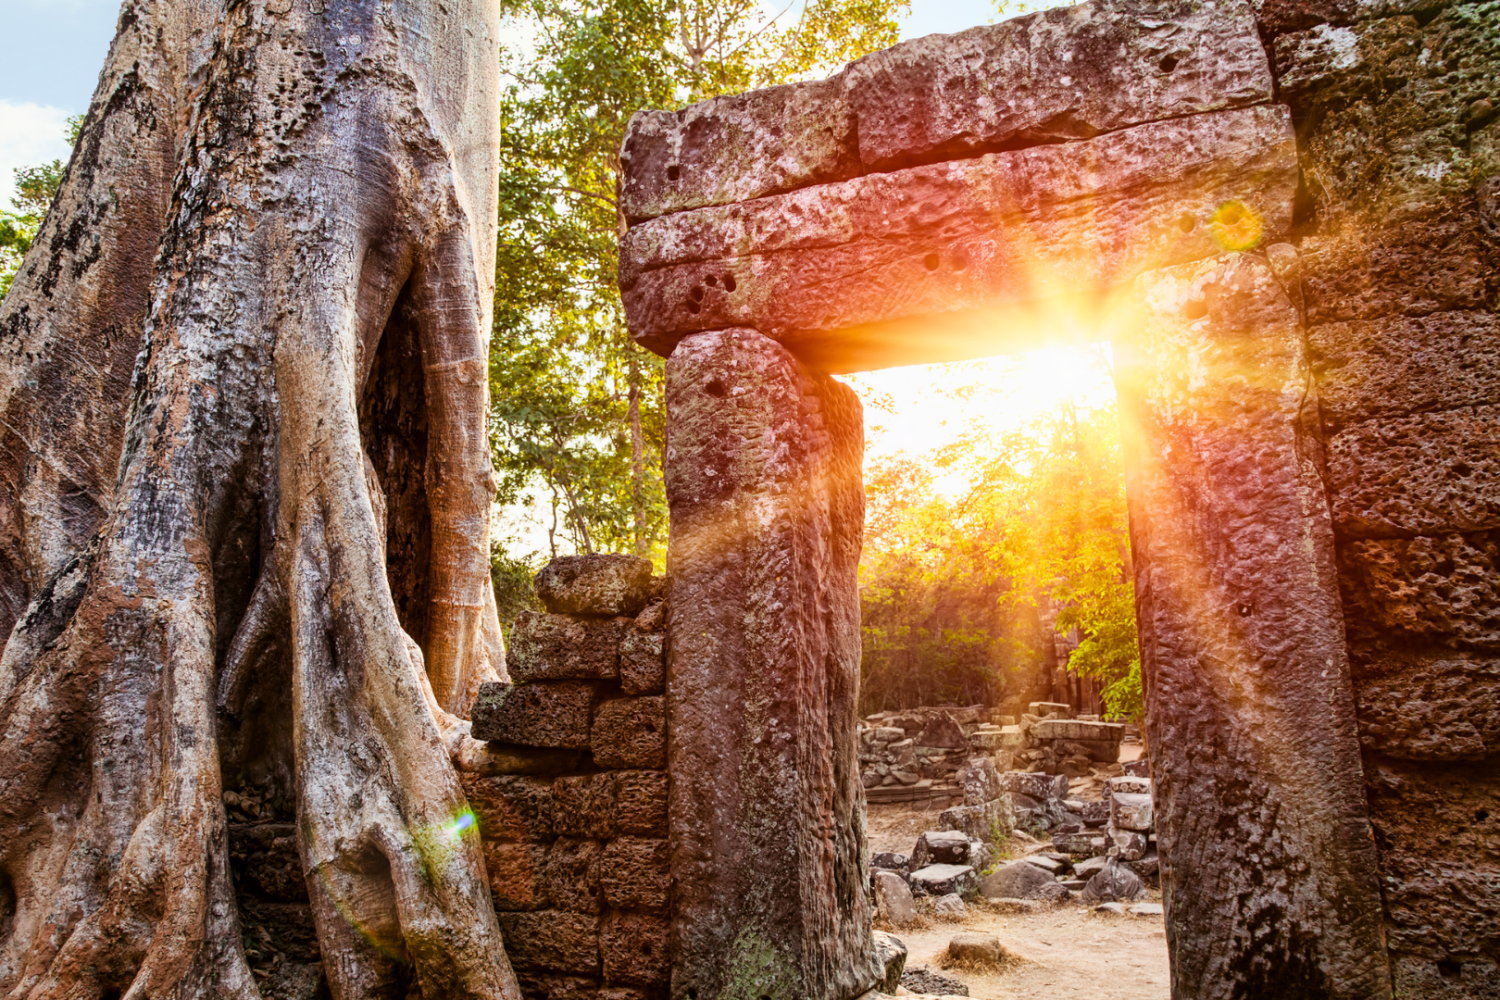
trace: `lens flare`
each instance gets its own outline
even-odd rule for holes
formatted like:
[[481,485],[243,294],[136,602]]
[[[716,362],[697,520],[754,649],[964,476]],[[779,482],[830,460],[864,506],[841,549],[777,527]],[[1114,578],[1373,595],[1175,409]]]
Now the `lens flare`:
[[472,811],[466,810],[448,824],[445,829],[450,837],[456,837],[460,835],[466,830],[473,828],[476,824],[476,818]]
[[1264,232],[1264,220],[1254,209],[1239,200],[1231,200],[1218,207],[1210,218],[1210,232],[1218,246],[1225,251],[1240,252],[1251,250],[1259,244]]

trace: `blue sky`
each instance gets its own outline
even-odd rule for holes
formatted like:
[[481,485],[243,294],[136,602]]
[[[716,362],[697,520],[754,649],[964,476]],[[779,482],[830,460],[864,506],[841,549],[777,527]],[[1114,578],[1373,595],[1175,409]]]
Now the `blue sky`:
[[[13,169],[67,156],[64,119],[87,109],[114,29],[119,0],[0,0],[0,22],[6,27],[6,58],[0,61],[0,208],[10,206]],[[994,0],[913,0],[913,9],[903,25],[903,37],[915,37],[935,32],[951,32],[996,19]]]

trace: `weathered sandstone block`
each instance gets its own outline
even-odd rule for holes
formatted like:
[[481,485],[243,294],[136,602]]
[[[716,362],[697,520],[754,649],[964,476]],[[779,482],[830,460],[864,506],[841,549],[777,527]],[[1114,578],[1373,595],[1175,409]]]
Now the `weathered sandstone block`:
[[622,207],[631,223],[682,210],[734,203],[872,172],[1007,149],[1079,139],[1163,119],[1268,102],[1272,94],[1271,74],[1249,4],[1234,0],[1206,3],[1175,2],[1144,8],[1135,3],[1095,0],[953,34],[926,36],[865,57],[832,78],[707,100],[676,112],[642,111],[633,116],[622,147]]
[[1447,311],[1421,316],[1395,316],[1374,320],[1332,322],[1309,329],[1309,341],[1319,373],[1319,396],[1325,420],[1332,430],[1375,418],[1500,403],[1500,316],[1487,312]]
[[631,627],[625,631],[619,650],[621,688],[625,694],[632,696],[662,694],[665,684],[664,643],[664,633],[643,631],[636,627]]
[[549,612],[574,615],[633,616],[644,608],[650,596],[651,566],[649,560],[618,554],[590,554],[555,558],[537,574],[535,581],[537,594]]
[[1152,797],[1148,794],[1117,792],[1110,799],[1110,823],[1113,827],[1125,830],[1149,832],[1154,825]]
[[999,782],[1002,789],[1007,792],[1018,793],[1040,801],[1065,798],[1068,793],[1068,780],[1065,776],[1015,771],[1008,771],[999,775]]
[[572,681],[543,683],[511,684],[496,682],[483,685],[472,710],[472,731],[475,738],[537,747],[576,748],[589,746],[589,730],[594,689],[591,683]]
[[1125,725],[1116,723],[1089,722],[1070,720],[1043,720],[1030,725],[1029,736],[1034,740],[1065,740],[1083,742],[1119,743],[1123,737]]
[[1309,400],[1310,370],[1297,308],[1265,262],[1250,256],[1230,256],[1144,275],[1136,285],[1142,312],[1134,335],[1115,342],[1148,716],[1153,742],[1152,774],[1175,993],[1208,1000],[1254,994],[1296,982],[1299,995],[1355,1000],[1390,995],[1376,863],[1362,783],[1352,689],[1336,586],[1332,524],[1314,456],[1319,448]]
[[597,840],[560,837],[548,850],[544,867],[548,898],[555,909],[578,913],[595,914],[600,913],[601,893],[601,874],[604,869],[603,848]]
[[506,775],[490,777],[461,775],[467,800],[478,818],[480,832],[485,839],[538,841],[549,841],[554,837],[552,782],[542,778]]
[[608,983],[644,986],[665,986],[672,974],[672,926],[665,917],[636,913],[615,912],[606,917],[601,927],[598,944],[602,953],[604,974]]
[[617,771],[618,789],[616,808],[618,833],[630,835],[664,837],[668,832],[668,777],[666,772],[649,770]]
[[605,840],[617,836],[616,810],[620,775],[615,772],[557,778],[553,786],[554,812],[554,826],[559,834]]
[[1472,532],[1500,528],[1500,451],[1494,444],[1500,437],[1500,405],[1486,405],[1401,417],[1386,416],[1348,426],[1329,440],[1328,483],[1335,523],[1341,536],[1361,538]]
[[508,956],[517,968],[550,970],[577,973],[598,973],[600,969],[599,919],[593,916],[552,910],[497,914]]
[[939,896],[951,894],[966,895],[978,888],[978,875],[975,869],[968,865],[937,863],[927,865],[911,872],[910,881],[914,894],[920,895]]
[[860,159],[867,170],[888,170],[913,164],[968,157],[1000,149],[1078,139],[1158,120],[1271,101],[1273,81],[1249,3],[1172,1],[1153,5],[1095,0],[1075,6],[1056,8],[949,35],[930,35],[864,57],[844,73],[848,99],[857,119]]
[[744,995],[782,1000],[843,1000],[870,988],[880,976],[872,955],[855,714],[860,646],[856,571],[863,526],[862,425],[858,400],[847,387],[803,367],[781,345],[751,330],[728,330],[687,338],[667,361],[668,446],[665,473],[672,520],[669,565],[671,835],[674,897],[674,994],[709,1000]]
[[620,645],[630,620],[622,618],[582,620],[572,616],[524,611],[518,615],[507,649],[507,666],[513,680],[519,682],[545,681],[569,679],[609,679],[617,676]]
[[662,768],[666,762],[666,720],[664,700],[660,695],[647,697],[614,699],[601,704],[596,714],[591,739],[591,745],[596,765],[609,768]]
[[[981,311],[1120,286],[1145,270],[1219,253],[1210,218],[1225,202],[1240,201],[1257,215],[1265,239],[1287,230],[1298,175],[1291,124],[1284,108],[1266,106],[1174,119],[1068,144],[1043,146],[869,176],[729,206],[678,213],[632,228],[622,241],[620,277],[632,336],[664,355],[680,337],[698,330],[750,326],[793,347],[800,357],[836,371],[990,353],[1010,347],[1003,331],[1017,328]],[[920,316],[921,327],[902,325]]]
[[493,900],[497,911],[527,911],[548,908],[551,904],[551,897],[547,890],[545,867],[548,847],[534,842],[499,842],[487,839],[484,843],[485,863]]
[[853,116],[843,96],[841,79],[779,86],[705,101],[675,112],[641,111],[632,116],[622,148],[622,210],[631,223],[685,209],[743,201],[814,184],[847,178],[860,173]]
[[1352,541],[1340,546],[1341,581],[1352,638],[1386,641],[1397,639],[1440,642],[1474,650],[1500,651],[1500,531],[1461,535]]
[[1415,760],[1455,761],[1478,760],[1500,752],[1500,661],[1493,658],[1452,656],[1383,657],[1377,669],[1365,677],[1356,665],[1356,692],[1362,746],[1384,755]]
[[605,901],[615,908],[667,914],[670,888],[669,849],[667,839],[623,837],[612,841],[604,848],[601,885]]

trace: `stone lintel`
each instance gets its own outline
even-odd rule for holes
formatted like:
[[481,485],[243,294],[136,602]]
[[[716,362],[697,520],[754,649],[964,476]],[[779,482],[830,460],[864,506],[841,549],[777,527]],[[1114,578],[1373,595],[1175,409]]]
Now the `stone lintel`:
[[[1289,229],[1298,174],[1292,125],[1285,107],[1262,106],[1157,122],[1075,143],[1041,146],[858,178],[729,206],[684,212],[635,227],[622,240],[620,277],[630,330],[637,341],[665,356],[680,338],[696,331],[749,326],[787,345],[803,362],[825,371],[851,371],[1028,349],[1077,338],[1078,324],[1058,320],[1059,308],[1076,319],[1080,309],[1103,308],[1106,295],[1149,269],[1214,256],[1231,236],[1212,222],[1225,203],[1239,201],[1259,216],[1264,241]],[[1109,336],[1109,331],[1091,327],[1088,336]]]
[[876,172],[1026,146],[1077,140],[1153,121],[1268,102],[1272,96],[1272,77],[1250,5],[1242,0],[1170,0],[1147,7],[1131,0],[1093,0],[947,35],[929,35],[864,57],[829,79],[779,86],[701,102],[678,111],[642,111],[633,116],[622,149],[624,215],[633,223],[675,212],[737,202]]

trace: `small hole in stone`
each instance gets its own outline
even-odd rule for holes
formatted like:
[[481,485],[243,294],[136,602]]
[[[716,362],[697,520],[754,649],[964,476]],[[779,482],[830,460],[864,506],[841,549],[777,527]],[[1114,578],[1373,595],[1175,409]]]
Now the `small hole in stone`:
[[687,992],[688,1000],[697,1000],[698,996],[697,990],[694,988],[689,988]]
[[923,262],[926,269],[930,271],[935,271],[939,266],[940,261],[939,256],[935,253],[929,253],[924,258]]
[[1159,64],[1160,68],[1163,72],[1170,73],[1174,70],[1179,61],[1178,56],[1169,54],[1161,59]]
[[1206,316],[1208,311],[1206,303],[1201,300],[1197,300],[1187,303],[1184,309],[1184,315],[1190,320],[1196,320]]
[[693,314],[698,314],[701,310],[699,303],[689,300],[686,304],[688,311]]
[[1490,814],[1487,810],[1481,808],[1475,812],[1474,816],[1475,822],[1483,822],[1489,818]]
[[702,286],[694,286],[689,293],[691,299],[695,302],[701,302],[706,292]]
[[1465,478],[1471,475],[1473,470],[1466,463],[1458,462],[1450,468],[1453,475],[1461,478]]
[[[644,728],[647,733],[654,734],[657,730],[654,722],[648,721],[644,723]],[[722,393],[720,393],[719,396],[722,397]]]
[[642,955],[649,958],[652,954],[652,946],[648,943],[643,943],[641,950]]
[[735,279],[732,275],[726,275],[724,279],[724,287],[727,292],[734,292],[737,286]]
[[953,269],[960,272],[965,270],[969,263],[966,255],[962,253],[957,253],[953,259]]
[[727,393],[725,385],[719,379],[712,379],[705,385],[705,391],[711,396],[715,398],[724,398]]
[[1183,232],[1191,232],[1195,225],[1195,220],[1192,215],[1184,213],[1179,220],[1179,226]]
[[679,179],[680,175],[680,167],[674,164],[667,168],[666,173],[668,180],[675,181]]
[[1461,977],[1462,964],[1451,960],[1441,960],[1436,963],[1438,972],[1442,978],[1452,980],[1457,979]]
[[710,275],[705,278],[705,284],[711,287],[717,287],[718,283],[718,276]]

